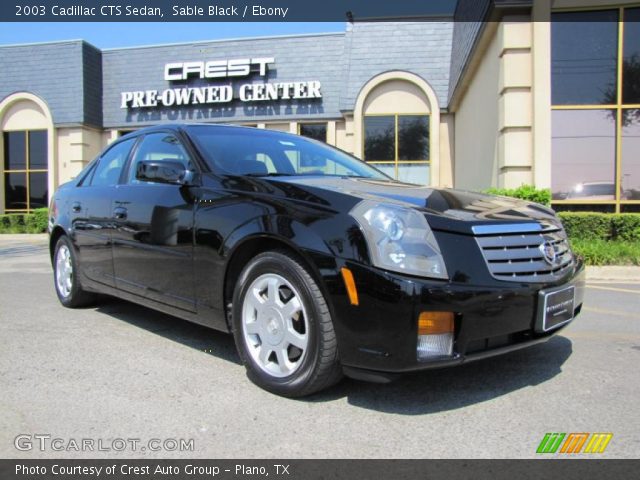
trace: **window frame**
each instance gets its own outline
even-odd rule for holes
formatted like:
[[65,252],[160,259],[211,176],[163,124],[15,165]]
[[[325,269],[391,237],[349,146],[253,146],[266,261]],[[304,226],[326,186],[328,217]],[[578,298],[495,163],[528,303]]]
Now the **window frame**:
[[[30,183],[30,177],[31,173],[45,173],[47,176],[47,196],[50,196],[49,187],[49,151],[50,147],[49,142],[49,129],[36,128],[35,129],[13,130],[8,130],[2,131],[3,139],[3,147],[5,151],[3,154],[2,177],[3,185],[6,185],[6,175],[14,173],[21,173],[25,175],[25,188],[26,194],[25,203],[27,208],[22,209],[6,208],[6,191],[4,191],[2,200],[5,213],[9,214],[14,213],[30,213],[35,209],[31,208]],[[25,169],[5,169],[4,164],[6,161],[6,143],[5,134],[12,133],[24,133],[25,139]],[[29,138],[31,132],[44,132],[47,142],[47,168],[43,169],[42,168],[30,169],[30,142]]]
[[[394,180],[397,180],[399,176],[399,165],[416,164],[429,166],[429,177],[431,174],[431,167],[432,163],[431,156],[431,148],[429,148],[429,158],[425,160],[399,160],[399,117],[412,116],[426,117],[428,126],[427,130],[429,136],[428,140],[431,144],[431,113],[419,112],[421,113],[385,113],[363,114],[362,119],[362,149],[363,161],[372,165],[394,165]],[[394,117],[394,160],[365,160],[366,136],[366,127],[365,122],[368,117]],[[427,185],[431,185],[431,178],[428,179]]]
[[[616,77],[616,104],[565,104],[555,105],[551,99],[551,111],[558,110],[612,110],[616,111],[614,163],[615,195],[614,200],[578,200],[574,199],[566,200],[552,200],[550,204],[566,206],[577,205],[583,206],[591,204],[596,205],[613,205],[615,213],[620,213],[623,206],[628,205],[640,204],[640,200],[628,200],[622,199],[622,128],[623,110],[640,109],[640,104],[627,104],[623,103],[624,57],[624,42],[625,10],[640,8],[640,4],[624,5],[612,5],[577,8],[573,7],[552,9],[552,13],[590,12],[616,10],[618,14],[617,29],[617,54]],[[551,171],[553,176],[553,158],[551,158]],[[553,38],[551,38],[551,48],[553,48]],[[550,78],[552,73],[550,70]]]

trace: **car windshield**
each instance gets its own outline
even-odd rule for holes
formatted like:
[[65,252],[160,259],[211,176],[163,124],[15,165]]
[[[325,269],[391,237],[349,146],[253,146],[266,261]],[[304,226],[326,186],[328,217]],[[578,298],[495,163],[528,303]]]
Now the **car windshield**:
[[212,169],[216,172],[238,175],[263,176],[292,176],[309,175],[361,177],[388,180],[386,175],[363,162],[339,150],[313,140],[293,135],[257,129],[230,127],[219,128],[197,125],[187,127],[187,131]]

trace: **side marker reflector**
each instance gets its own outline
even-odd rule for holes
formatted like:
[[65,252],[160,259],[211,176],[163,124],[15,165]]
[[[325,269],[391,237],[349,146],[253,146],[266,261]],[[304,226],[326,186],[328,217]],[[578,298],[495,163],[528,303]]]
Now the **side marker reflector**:
[[351,305],[359,306],[358,294],[352,272],[348,268],[344,267],[341,268],[341,272],[349,298]]

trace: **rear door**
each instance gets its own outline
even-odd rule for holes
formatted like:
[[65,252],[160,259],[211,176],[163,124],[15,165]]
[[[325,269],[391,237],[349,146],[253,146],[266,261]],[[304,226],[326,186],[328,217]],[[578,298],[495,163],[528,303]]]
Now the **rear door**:
[[113,235],[113,257],[117,288],[150,299],[190,311],[195,311],[193,267],[193,227],[194,205],[190,187],[140,181],[134,177],[139,161],[152,160],[158,162],[166,160],[183,162],[185,169],[193,169],[193,163],[187,151],[174,133],[167,131],[146,134],[139,143],[130,162],[124,182],[115,189],[112,205],[115,228]]
[[132,138],[119,142],[104,152],[98,160],[96,165],[83,181],[81,185],[73,190],[70,196],[69,208],[75,240],[79,254],[79,262],[82,273],[91,280],[114,287],[115,285],[111,245],[113,224],[111,203],[116,186],[136,139]]

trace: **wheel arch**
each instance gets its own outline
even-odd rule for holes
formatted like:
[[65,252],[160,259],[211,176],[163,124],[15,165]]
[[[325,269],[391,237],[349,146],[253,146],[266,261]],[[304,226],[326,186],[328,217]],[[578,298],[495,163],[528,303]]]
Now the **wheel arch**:
[[[229,253],[225,271],[223,287],[223,303],[226,315],[227,326],[231,329],[230,306],[236,283],[243,269],[252,258],[262,253],[279,250],[288,252],[305,267],[316,282],[324,296],[331,313],[333,314],[333,308],[330,295],[323,280],[324,276],[309,253],[298,247],[285,237],[270,233],[260,233],[246,237],[237,243]],[[323,266],[323,270],[329,270]],[[337,264],[334,269],[337,271]]]
[[55,252],[55,247],[60,237],[67,234],[63,227],[56,225],[51,232],[49,242],[49,249],[51,261],[53,261],[53,257]]

